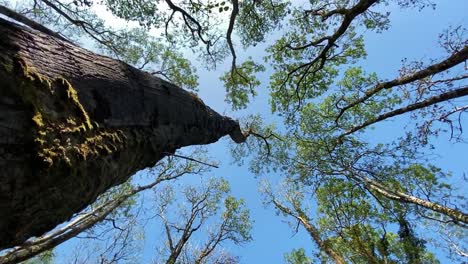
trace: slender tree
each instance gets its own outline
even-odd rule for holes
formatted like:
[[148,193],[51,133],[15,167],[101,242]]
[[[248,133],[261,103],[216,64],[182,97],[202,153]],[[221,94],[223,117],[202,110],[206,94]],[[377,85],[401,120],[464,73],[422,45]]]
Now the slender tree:
[[[219,247],[224,243],[230,241],[236,244],[244,244],[252,239],[250,235],[251,223],[248,210],[244,208],[244,202],[229,195],[229,186],[226,180],[211,179],[208,183],[198,187],[189,186],[184,189],[182,197],[183,202],[178,202],[173,188],[169,186],[162,190],[158,190],[157,215],[162,222],[166,238],[166,242],[161,249],[163,253],[160,257],[162,263],[172,264],[177,263],[217,263],[215,259],[224,258],[224,254],[218,255]],[[189,241],[195,242],[194,238],[197,233],[205,233],[198,248],[189,248]],[[178,209],[173,208],[178,205]]]

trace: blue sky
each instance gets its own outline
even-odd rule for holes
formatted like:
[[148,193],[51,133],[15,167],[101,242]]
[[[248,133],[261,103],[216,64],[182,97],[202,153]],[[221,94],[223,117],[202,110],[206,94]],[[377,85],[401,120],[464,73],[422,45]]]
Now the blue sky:
[[[468,1],[462,0],[452,0],[448,1],[434,1],[438,4],[435,11],[429,8],[423,10],[391,8],[391,29],[380,34],[369,32],[365,33],[367,59],[360,64],[368,71],[376,71],[381,78],[395,78],[398,74],[402,59],[406,57],[410,60],[427,59],[439,59],[445,56],[437,42],[439,34],[450,26],[463,25],[468,28]],[[213,170],[215,174],[225,177],[230,181],[234,195],[245,198],[255,221],[253,232],[254,241],[241,248],[232,247],[232,251],[242,257],[242,263],[283,263],[283,254],[297,247],[309,248],[314,244],[302,229],[295,236],[293,231],[284,221],[284,217],[276,216],[272,207],[266,208],[262,205],[262,200],[258,192],[257,181],[252,174],[247,171],[247,166],[239,167],[229,164],[232,160],[226,153],[228,138],[209,146],[209,152],[212,156],[221,161],[220,169]],[[465,143],[454,143],[448,141],[449,135],[442,135],[436,142],[436,151],[440,154],[435,163],[445,169],[451,170],[456,178],[460,178],[464,172],[468,172],[467,147]],[[207,105],[220,112],[230,114],[229,108],[223,100],[224,91],[217,77],[227,68],[220,66],[218,72],[200,72],[200,96]],[[398,118],[383,124],[383,129],[377,129],[372,135],[385,140],[395,138],[395,128],[402,125]],[[258,112],[268,116],[270,109],[265,92],[259,92],[260,96],[248,108],[248,112]],[[249,50],[243,55],[255,57],[262,52],[260,46],[251,51]],[[260,91],[266,91],[268,82],[266,78]],[[264,177],[277,179],[278,175],[271,174]],[[461,182],[461,189],[466,189],[466,182]],[[441,259],[443,264],[448,260]],[[235,116],[241,116],[234,112]]]
[[[422,58],[426,59],[442,57],[441,49],[437,43],[438,34],[451,25],[463,25],[468,28],[468,0],[442,0],[437,2],[436,10],[427,8],[420,12],[414,9],[391,9],[391,28],[381,34],[366,32],[367,59],[362,64],[367,71],[375,71],[383,78],[392,78],[398,75],[398,70],[403,58],[418,60]],[[301,228],[297,234],[284,222],[284,218],[276,215],[271,207],[265,207],[258,192],[258,179],[248,171],[247,166],[239,167],[233,164],[228,150],[229,138],[224,138],[218,142],[208,146],[209,155],[220,162],[220,168],[212,171],[209,176],[221,176],[230,181],[233,196],[244,198],[255,222],[252,231],[253,241],[241,247],[225,245],[231,252],[241,257],[241,263],[283,263],[283,254],[294,248],[305,247],[310,254],[313,243]],[[198,67],[200,90],[199,95],[207,105],[219,112],[229,116],[240,117],[247,111],[233,113],[224,101],[224,89],[219,79],[220,74],[228,69],[228,61],[215,71],[205,71],[202,67]],[[439,155],[435,164],[452,171],[458,176],[467,171],[466,144],[454,144],[448,141],[448,136],[442,135],[436,144]],[[265,73],[259,95],[248,108],[248,113],[260,113],[266,117],[271,112],[268,103],[267,90],[268,77]],[[154,247],[161,237],[155,234],[158,230],[159,226],[151,226],[147,231],[142,263],[146,263],[153,258]],[[394,137],[393,127],[397,127],[403,125],[397,121],[390,121],[383,125],[383,129],[378,129],[373,134],[378,139],[390,139]],[[242,57],[251,56],[260,61],[264,46],[260,45],[253,49],[238,53]],[[69,250],[76,241],[71,241],[60,247],[59,256],[67,255]],[[277,179],[279,175],[272,174],[263,176],[270,179]],[[274,121],[274,118],[268,117],[267,122]]]

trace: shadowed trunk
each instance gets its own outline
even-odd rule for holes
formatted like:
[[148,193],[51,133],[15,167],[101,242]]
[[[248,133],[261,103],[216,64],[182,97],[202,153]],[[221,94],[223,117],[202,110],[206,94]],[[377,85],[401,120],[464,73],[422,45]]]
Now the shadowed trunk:
[[122,62],[98,55],[48,35],[37,32],[0,19],[0,234],[0,249],[16,245],[33,236],[38,236],[67,220],[75,213],[83,209],[109,188],[125,181],[138,170],[152,166],[166,154],[184,146],[211,143],[228,134],[237,142],[242,142],[244,138],[237,122],[216,113],[194,95],[149,74],[136,69]]

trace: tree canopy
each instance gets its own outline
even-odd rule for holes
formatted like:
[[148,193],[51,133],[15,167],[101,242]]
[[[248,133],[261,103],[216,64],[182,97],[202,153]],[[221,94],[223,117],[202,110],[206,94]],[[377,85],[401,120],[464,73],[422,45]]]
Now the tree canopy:
[[[197,70],[193,63],[196,58],[208,69],[225,66],[225,72],[219,77],[225,87],[225,101],[232,110],[242,114],[243,129],[248,136],[247,143],[231,145],[231,153],[238,165],[248,164],[251,171],[259,177],[260,191],[267,207],[275,210],[291,225],[293,232],[305,232],[310,238],[309,243],[284,255],[285,263],[439,263],[440,256],[458,261],[467,261],[468,209],[465,196],[466,178],[433,161],[432,154],[445,155],[439,151],[440,144],[466,144],[463,133],[468,92],[467,79],[468,42],[466,24],[452,25],[438,35],[429,46],[440,45],[438,56],[428,55],[421,59],[405,59],[412,54],[394,54],[402,59],[398,74],[391,76],[382,70],[366,67],[368,34],[385,34],[392,25],[391,12],[403,9],[416,13],[427,8],[437,10],[437,0],[335,0],[331,1],[235,0],[225,1],[183,0],[179,1],[75,0],[35,0],[12,3],[3,1],[0,13],[38,30],[75,43],[83,42],[101,53],[118,59],[194,92],[199,92]],[[236,244],[243,244],[256,239],[249,234],[252,225],[243,200],[228,196],[228,184],[223,180],[211,180],[199,189],[192,187],[176,191],[170,184],[156,193],[156,217],[160,219],[167,240],[158,258],[165,263],[237,263],[239,259],[226,252],[214,250],[221,241],[228,240]],[[211,229],[196,247],[187,243],[193,233],[210,217],[217,214],[221,210],[221,222],[214,222]],[[103,218],[116,208],[136,208],[127,199],[141,190],[129,182],[126,190],[117,194],[119,204],[103,203],[110,209]],[[212,163],[191,161],[186,171],[181,172],[161,170],[164,181],[195,170],[197,174]],[[130,23],[130,27],[112,27],[105,18],[95,14],[99,8],[106,9],[109,14]],[[254,105],[257,97],[268,98],[272,119],[257,115]],[[176,221],[168,218],[167,210],[176,197],[186,199],[178,208]],[[263,58],[248,51],[255,47],[264,47]],[[391,139],[378,136],[390,130]],[[278,175],[278,180],[261,176]]]

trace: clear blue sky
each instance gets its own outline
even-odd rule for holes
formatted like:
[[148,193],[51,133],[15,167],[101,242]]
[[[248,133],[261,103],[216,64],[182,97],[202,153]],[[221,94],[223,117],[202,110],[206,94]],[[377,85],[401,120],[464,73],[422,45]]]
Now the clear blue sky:
[[[403,10],[399,9],[392,10],[391,18],[391,28],[381,34],[371,33],[366,33],[366,42],[368,57],[362,64],[367,71],[376,71],[380,77],[389,78],[397,76],[402,59],[440,58],[442,53],[437,43],[438,34],[451,25],[463,25],[468,28],[468,0],[442,0],[437,2],[436,10],[427,8],[420,12],[414,9]],[[227,245],[231,252],[241,257],[241,263],[283,263],[283,255],[292,249],[302,247],[311,248],[314,244],[302,229],[295,235],[289,226],[283,222],[284,218],[276,215],[272,208],[265,208],[257,189],[257,179],[248,171],[247,166],[239,167],[231,164],[231,158],[228,151],[229,138],[225,138],[208,147],[210,156],[221,162],[219,169],[214,169],[211,175],[224,177],[230,181],[233,195],[244,198],[255,222],[253,228],[253,241],[242,247]],[[246,112],[232,113],[229,107],[224,101],[224,89],[219,79],[220,74],[226,70],[229,64],[218,66],[218,71],[204,71],[202,67],[197,68],[200,76],[200,96],[205,103],[217,111],[230,116],[239,117]],[[437,145],[440,155],[437,165],[453,171],[456,176],[468,171],[466,156],[467,144],[453,144],[448,141],[448,137],[441,136]],[[260,95],[249,107],[249,113],[260,113],[265,116],[269,114],[270,110],[266,93],[267,76],[265,76],[264,85],[261,89]],[[150,227],[146,235],[148,240],[144,252],[142,264],[153,258],[155,242],[162,237],[154,236],[159,227]],[[261,61],[260,57],[263,48],[261,45],[239,56],[251,56]],[[391,129],[381,129],[376,136],[386,139],[394,136]],[[61,248],[59,256],[75,242],[71,242]],[[400,125],[396,122],[386,124],[387,128]],[[280,176],[272,174],[265,176],[272,179]]]

